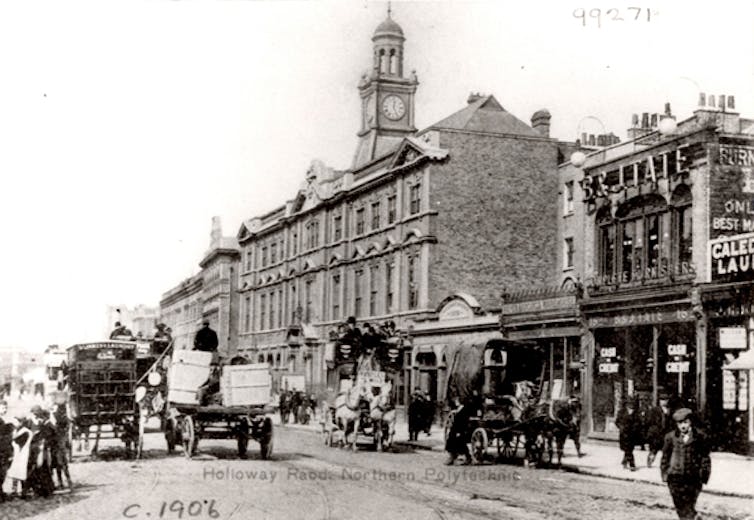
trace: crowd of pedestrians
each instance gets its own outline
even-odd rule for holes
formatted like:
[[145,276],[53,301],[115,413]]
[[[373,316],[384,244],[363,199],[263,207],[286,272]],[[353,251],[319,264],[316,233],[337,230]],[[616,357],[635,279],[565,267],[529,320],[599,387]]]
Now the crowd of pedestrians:
[[[8,417],[8,403],[0,399],[0,503],[14,497],[29,498],[33,496],[50,497],[55,489],[54,475],[57,476],[58,487],[64,488],[63,476],[66,480],[68,489],[73,486],[68,468],[68,433],[69,421],[65,404],[55,404],[50,411],[38,405],[33,406],[26,417]],[[10,495],[5,493],[6,479],[12,491]]]

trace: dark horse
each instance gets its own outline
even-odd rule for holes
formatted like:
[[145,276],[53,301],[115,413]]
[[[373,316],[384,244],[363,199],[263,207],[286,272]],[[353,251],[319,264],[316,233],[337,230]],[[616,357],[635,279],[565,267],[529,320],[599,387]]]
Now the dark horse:
[[581,407],[580,402],[576,397],[566,400],[555,400],[538,403],[525,410],[523,416],[524,421],[525,445],[527,462],[538,465],[544,462],[545,450],[548,455],[547,464],[552,465],[555,450],[557,454],[557,467],[561,465],[564,445],[569,436],[573,439],[579,457],[582,456],[580,441],[580,427]]

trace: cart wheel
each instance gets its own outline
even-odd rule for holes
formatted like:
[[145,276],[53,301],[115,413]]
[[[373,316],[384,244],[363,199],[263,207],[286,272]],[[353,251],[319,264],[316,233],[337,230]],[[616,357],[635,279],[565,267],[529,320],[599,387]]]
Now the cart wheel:
[[263,422],[260,443],[260,455],[263,460],[268,460],[271,458],[273,451],[273,426],[270,418],[266,417]]
[[444,439],[446,443],[450,435],[450,431],[455,417],[455,411],[450,411],[447,416],[445,421],[444,428]]
[[245,459],[247,455],[248,441],[248,436],[249,426],[247,418],[242,418],[239,423],[238,432],[237,442],[238,450],[238,454],[240,458]]
[[197,441],[195,434],[195,427],[193,418],[189,415],[183,417],[181,424],[182,443],[184,451],[184,455],[188,458],[191,458],[196,447]]
[[471,453],[474,464],[482,464],[488,445],[488,438],[485,429],[480,427],[474,430],[471,437]]

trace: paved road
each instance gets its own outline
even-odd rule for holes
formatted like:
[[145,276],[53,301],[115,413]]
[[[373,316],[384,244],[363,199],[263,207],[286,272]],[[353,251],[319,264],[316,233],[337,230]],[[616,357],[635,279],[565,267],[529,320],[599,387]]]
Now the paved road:
[[[336,448],[326,448],[318,436],[306,431],[277,428],[273,461],[262,461],[258,455],[258,445],[251,443],[249,460],[237,460],[234,441],[204,440],[199,444],[200,455],[189,461],[179,453],[168,457],[160,434],[148,434],[146,459],[138,461],[122,460],[119,451],[106,452],[103,456],[114,459],[73,463],[72,473],[79,486],[73,494],[60,494],[49,500],[14,501],[8,506],[0,506],[0,518],[34,518],[42,520],[99,519],[239,519],[263,518],[384,520],[388,518],[428,519],[483,519],[504,518],[527,519],[675,519],[667,489],[659,486],[623,482],[556,471],[499,465],[445,467],[442,454],[427,451],[378,453],[365,449],[356,453]],[[754,517],[753,504],[743,499],[703,495],[699,505],[706,518],[717,519]]]

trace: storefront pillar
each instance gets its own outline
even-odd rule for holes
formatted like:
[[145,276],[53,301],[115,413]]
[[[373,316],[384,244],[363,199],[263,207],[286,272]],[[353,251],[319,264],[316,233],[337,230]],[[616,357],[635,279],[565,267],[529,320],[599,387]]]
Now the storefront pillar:
[[586,416],[581,419],[586,419],[586,432],[594,432],[593,413],[593,404],[592,393],[594,376],[593,371],[594,370],[595,340],[593,331],[586,329],[582,337],[582,358],[586,360],[586,368],[584,372],[583,390],[582,394],[584,402],[583,408],[586,412]]
[[659,330],[658,326],[654,326],[653,329],[652,352],[653,367],[652,380],[652,402],[653,406],[657,406],[658,402],[659,366],[658,368],[659,360],[658,346]]
[[703,415],[706,410],[706,394],[707,386],[706,377],[707,355],[707,334],[708,320],[707,313],[697,313],[696,326],[696,375],[697,379],[696,384],[696,392],[697,408]]

